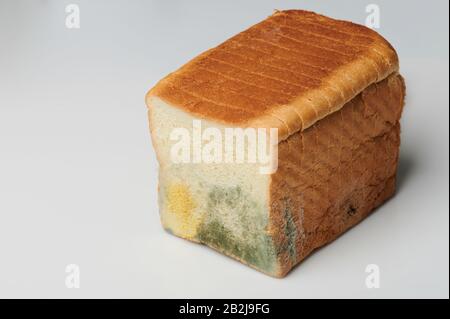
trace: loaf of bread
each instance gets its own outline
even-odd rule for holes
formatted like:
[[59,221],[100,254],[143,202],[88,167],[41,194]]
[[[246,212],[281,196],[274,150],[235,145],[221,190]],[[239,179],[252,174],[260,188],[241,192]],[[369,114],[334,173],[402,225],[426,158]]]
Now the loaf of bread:
[[[402,111],[405,92],[404,82],[398,71],[399,67],[397,54],[390,44],[376,32],[363,26],[336,20],[307,11],[290,10],[276,12],[265,20],[200,55],[163,79],[146,96],[152,140],[160,166],[159,179],[159,203],[161,220],[165,229],[177,236],[204,244],[272,276],[282,277],[314,250],[328,243],[357,223],[394,194],[400,139],[399,121]],[[199,122],[204,133],[210,127],[223,134],[218,137],[223,139],[229,128],[253,129],[268,136],[272,129],[276,130],[275,152],[269,153],[272,170],[262,172],[260,164],[250,160],[237,161],[235,156],[228,160],[201,161],[202,155],[189,157],[189,161],[174,160],[174,136],[174,132],[184,132],[194,136]],[[192,139],[191,151],[207,142]],[[244,154],[250,154],[250,143],[244,145]]]

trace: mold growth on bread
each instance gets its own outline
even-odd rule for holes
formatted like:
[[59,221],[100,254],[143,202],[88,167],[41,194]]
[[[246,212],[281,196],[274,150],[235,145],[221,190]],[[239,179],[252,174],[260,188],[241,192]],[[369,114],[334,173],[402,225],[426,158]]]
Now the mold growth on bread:
[[[159,183],[159,201],[162,224],[176,236],[203,243],[273,276],[282,277],[314,250],[330,242],[352,227],[394,194],[400,140],[399,121],[404,104],[405,88],[403,79],[398,73],[399,68],[397,54],[390,44],[374,31],[365,27],[300,10],[280,11],[222,44],[200,55],[159,82],[146,96],[152,139],[160,166]],[[183,162],[173,161],[171,133],[177,128],[188,132],[193,137],[193,120],[202,120],[201,127],[218,129],[223,133],[228,128],[278,128],[277,154],[270,159],[278,161],[277,171],[270,175],[262,175],[255,164]],[[259,41],[269,35],[272,41]]]
[[199,228],[198,237],[199,241],[209,245],[225,253],[241,260],[257,268],[268,272],[272,272],[275,266],[276,260],[275,251],[271,239],[266,233],[267,219],[263,207],[249,197],[249,194],[242,190],[240,186],[232,187],[222,187],[214,186],[208,195],[207,213],[202,223]]
[[285,222],[284,227],[284,231],[286,238],[285,245],[280,249],[287,252],[290,259],[295,265],[297,253],[296,243],[297,241],[297,233],[298,233],[296,224],[295,224],[291,210],[291,204],[288,198],[284,198],[284,220]]
[[187,186],[183,184],[172,184],[167,187],[166,192],[166,196],[168,212],[166,213],[173,215],[172,220],[176,220],[167,229],[173,232],[182,234],[186,238],[193,239],[197,232],[197,228],[200,222],[200,217],[193,214],[196,205]]

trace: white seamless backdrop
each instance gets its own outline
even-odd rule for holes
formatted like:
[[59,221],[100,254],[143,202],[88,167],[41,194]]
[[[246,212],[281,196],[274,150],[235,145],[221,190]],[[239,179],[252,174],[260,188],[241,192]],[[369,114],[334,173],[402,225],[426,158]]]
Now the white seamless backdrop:
[[[274,298],[348,298],[449,297],[449,152],[448,1],[424,1],[347,0],[343,1],[218,1],[196,0],[191,1],[47,0],[26,1],[0,0],[0,297],[112,297],[209,298],[213,297]],[[270,278],[206,248],[169,235],[160,227],[157,203],[157,165],[148,130],[144,95],[156,81],[194,56],[268,16],[275,9],[300,8],[312,10],[337,18],[363,23],[367,15],[365,8],[371,2],[380,6],[380,31],[398,50],[408,95],[402,123],[402,141],[398,191],[396,196],[362,223],[311,256],[283,280]],[[72,2],[80,7],[80,29],[65,28],[65,6]],[[366,288],[366,266],[376,264],[380,272],[380,288]]]

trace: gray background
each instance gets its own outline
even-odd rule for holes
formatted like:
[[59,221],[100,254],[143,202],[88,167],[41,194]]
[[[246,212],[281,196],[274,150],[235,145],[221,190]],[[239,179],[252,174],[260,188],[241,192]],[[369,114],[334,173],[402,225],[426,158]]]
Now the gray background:
[[[0,297],[207,297],[282,298],[346,297],[367,298],[390,297],[449,297],[449,178],[448,1],[98,1],[12,1],[0,0]],[[315,253],[283,280],[270,278],[206,248],[168,235],[160,227],[157,205],[157,164],[150,142],[144,102],[144,94],[157,80],[199,53],[266,17],[276,8],[305,8],[338,18],[364,23],[366,5],[373,2],[381,7],[381,33],[388,38],[398,51],[401,61],[401,71],[407,82],[408,95],[403,120],[402,144],[398,195],[372,216],[333,243]],[[78,3],[81,10],[81,28],[73,31],[65,28],[65,6],[69,3]],[[78,264],[81,271],[81,288],[68,290],[65,285],[65,266],[72,263]],[[381,288],[367,290],[365,266],[372,263],[379,265],[381,273]]]

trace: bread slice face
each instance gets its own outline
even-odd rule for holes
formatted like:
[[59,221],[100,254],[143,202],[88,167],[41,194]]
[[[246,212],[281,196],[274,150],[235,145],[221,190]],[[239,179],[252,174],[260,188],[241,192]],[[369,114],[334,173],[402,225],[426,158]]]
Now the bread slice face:
[[[278,11],[267,19],[197,57],[159,82],[146,96],[152,141],[159,161],[159,207],[163,227],[174,235],[209,246],[271,276],[282,277],[315,249],[331,241],[364,218],[376,207],[394,194],[399,144],[399,123],[405,92],[404,81],[398,73],[398,58],[393,48],[376,32],[353,23],[334,20],[305,10]],[[205,143],[189,139],[190,151],[188,161],[174,160],[174,144],[182,140],[175,132],[183,132],[193,138],[199,128],[195,125],[201,125],[202,133],[213,128],[219,135],[218,142],[225,146],[225,137],[228,129],[277,129],[276,153],[268,153],[271,163],[276,163],[276,170],[261,174],[261,164],[249,161],[236,162],[236,153],[230,161],[207,162],[195,159],[194,148]],[[244,143],[243,154],[249,154],[250,145]]]
[[[192,138],[196,117],[182,111],[158,98],[154,98],[150,101],[149,118],[153,143],[160,163],[159,178],[159,205],[161,221],[164,228],[175,235],[196,242],[200,242],[269,274],[275,274],[279,272],[275,248],[268,232],[270,178],[270,174],[261,174],[258,166],[252,163],[226,163],[222,161],[218,163],[195,163],[192,157],[185,163],[174,160],[171,153],[174,148],[174,142],[171,136],[175,130],[184,129]],[[226,126],[202,120],[202,133],[210,127],[222,132],[224,142]],[[190,147],[194,146],[191,140]]]

